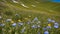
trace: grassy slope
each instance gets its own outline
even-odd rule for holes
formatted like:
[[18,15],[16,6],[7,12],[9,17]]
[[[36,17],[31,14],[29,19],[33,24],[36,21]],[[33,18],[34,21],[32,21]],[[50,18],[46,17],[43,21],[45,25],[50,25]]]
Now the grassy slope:
[[[59,13],[60,9],[59,11],[60,7],[59,9],[60,5],[58,3],[54,3],[46,2],[41,2],[38,0],[36,1],[40,3],[36,3],[35,0],[29,0],[31,1],[27,0],[22,0],[18,2],[20,3],[16,4],[14,3],[10,0],[0,0],[0,8],[1,10],[0,11],[4,12],[9,11],[13,11],[13,13],[18,13],[24,16],[24,17],[28,17],[26,16],[30,15],[32,16],[32,18],[36,16],[38,16],[38,18],[43,20],[44,22],[46,18],[50,18],[54,19],[59,22],[59,16],[60,18],[59,14],[60,16],[60,11]],[[19,2],[22,2],[30,8],[25,8],[19,4],[21,3]],[[33,7],[30,5],[34,4],[36,6],[38,7]],[[27,14],[28,14],[29,15],[27,15]]]

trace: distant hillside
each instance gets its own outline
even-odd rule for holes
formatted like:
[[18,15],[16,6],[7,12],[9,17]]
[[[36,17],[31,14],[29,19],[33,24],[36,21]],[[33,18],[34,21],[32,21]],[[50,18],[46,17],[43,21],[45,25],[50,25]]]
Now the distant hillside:
[[1,12],[8,11],[18,11],[22,10],[27,11],[31,10],[32,11],[37,11],[39,13],[45,13],[43,12],[47,13],[51,14],[49,13],[54,14],[55,14],[59,15],[60,11],[60,3],[53,3],[48,1],[40,0],[0,0],[0,12],[3,11]]

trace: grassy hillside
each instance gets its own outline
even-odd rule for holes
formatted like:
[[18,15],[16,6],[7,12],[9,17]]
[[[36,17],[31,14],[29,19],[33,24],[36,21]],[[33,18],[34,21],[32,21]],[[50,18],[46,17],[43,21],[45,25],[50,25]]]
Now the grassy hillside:
[[[52,2],[47,2],[47,1],[45,2],[44,1],[38,0],[37,1],[36,0],[31,0],[29,1],[29,0],[17,0],[16,2],[18,2],[18,3],[13,2],[12,0],[0,0],[0,12],[3,12],[3,13],[7,11],[10,11],[14,13],[17,13],[17,12],[23,14],[23,12],[26,13],[23,15],[27,14],[30,15],[30,12],[31,12],[31,14],[35,15],[34,13],[36,13],[36,16],[37,14],[42,14],[43,16],[46,15],[46,16],[59,16],[60,17],[59,15],[60,15],[60,10],[59,10],[60,9],[60,3],[52,3]],[[27,7],[24,7],[24,6],[27,6]],[[22,6],[21,4],[23,4]],[[23,5],[25,5],[23,6]],[[27,7],[29,7],[27,8]],[[35,7],[34,6],[35,6]],[[28,12],[28,13],[27,13]]]
[[[0,25],[1,29],[0,30],[2,29],[4,29],[4,30],[2,30],[2,32],[1,33],[3,32],[3,33],[5,33],[5,34],[16,34],[17,33],[17,34],[37,34],[38,32],[41,32],[41,34],[43,34],[44,30],[43,30],[43,27],[46,27],[48,23],[48,20],[47,20],[49,18],[55,21],[55,22],[58,22],[60,24],[60,3],[53,3],[53,2],[49,2],[49,1],[42,1],[42,0],[16,0],[16,1],[13,1],[13,0],[0,0],[0,16],[2,16],[2,19],[0,20],[1,23],[5,24],[5,26],[4,27],[2,27]],[[41,28],[38,28],[38,29],[30,29],[32,25],[36,24],[36,23],[34,23],[32,24],[32,23],[31,24],[27,24],[27,21],[29,21],[30,20],[32,22],[35,17],[37,17],[39,21],[41,21],[41,23],[37,25],[41,25]],[[48,29],[48,31],[50,32],[50,34],[56,34],[58,32],[58,34],[60,33],[60,28],[57,29],[54,29],[53,25],[52,25],[52,29],[50,30]],[[21,28],[18,25],[15,28],[11,27],[11,24],[14,24],[15,22],[17,23],[20,22],[20,19],[22,22],[24,22],[24,25],[23,26],[21,26]],[[24,27],[28,27],[26,28],[26,32],[22,33],[20,31]],[[7,19],[12,19],[14,21],[13,23],[10,22],[8,23],[6,22]],[[19,16],[15,16],[17,13]],[[53,24],[52,22],[51,24]],[[15,30],[17,30],[16,32]],[[11,32],[10,32],[11,29]],[[55,31],[55,30],[57,30]],[[60,25],[59,25],[60,26]],[[8,31],[9,31],[9,32]],[[7,32],[8,32],[8,33]],[[56,33],[55,32],[56,32]]]

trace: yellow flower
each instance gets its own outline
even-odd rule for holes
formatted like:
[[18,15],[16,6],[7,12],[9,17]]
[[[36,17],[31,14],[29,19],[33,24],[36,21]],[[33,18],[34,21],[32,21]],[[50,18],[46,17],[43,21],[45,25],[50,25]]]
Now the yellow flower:
[[11,23],[14,23],[14,21],[11,21]]
[[2,24],[4,21],[5,20],[2,20]]
[[48,26],[51,26],[51,24],[48,24]]
[[31,17],[30,15],[29,17]]
[[21,22],[21,20],[18,20],[18,22]]
[[9,32],[12,32],[12,30],[9,30]]
[[29,18],[24,18],[27,20]]

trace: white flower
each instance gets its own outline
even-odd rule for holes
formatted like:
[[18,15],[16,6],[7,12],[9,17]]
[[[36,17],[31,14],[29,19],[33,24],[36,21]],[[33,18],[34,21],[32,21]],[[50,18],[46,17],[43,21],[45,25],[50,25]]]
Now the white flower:
[[0,15],[0,20],[2,18]]
[[25,29],[26,29],[26,27],[22,28]]
[[13,0],[11,0],[15,3],[19,3],[17,1]]
[[55,20],[51,20],[51,22],[55,23]]
[[27,24],[30,24],[30,22],[27,22]]
[[7,19],[6,22],[12,21],[12,19]]
[[18,25],[23,25],[23,23],[18,23]]
[[48,22],[51,22],[51,20],[52,19],[48,18]]
[[37,28],[37,26],[36,25],[32,25],[32,28]]
[[40,24],[42,22],[38,21],[37,24]]
[[36,17],[35,16],[34,21],[38,21],[38,18]]
[[40,25],[37,25],[38,28],[40,28]]
[[48,18],[48,22],[52,22],[55,23],[55,20],[50,20],[52,19]]
[[16,23],[13,23],[12,26],[16,26]]
[[49,32],[47,31],[45,31],[44,34],[49,34]]
[[25,5],[25,4],[21,2],[21,5],[26,8],[30,8],[29,7]]

